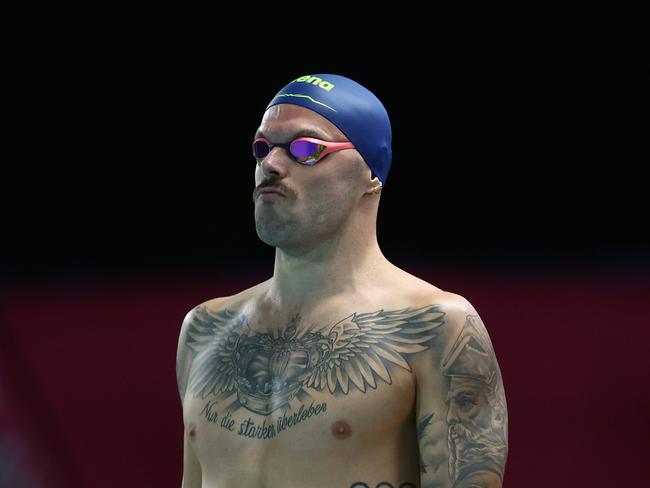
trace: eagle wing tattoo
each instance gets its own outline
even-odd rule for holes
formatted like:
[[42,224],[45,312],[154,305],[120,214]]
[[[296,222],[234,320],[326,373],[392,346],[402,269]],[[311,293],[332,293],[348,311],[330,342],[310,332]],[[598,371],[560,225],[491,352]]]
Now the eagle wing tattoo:
[[394,365],[412,371],[404,356],[426,350],[438,333],[437,329],[444,323],[444,315],[439,306],[429,306],[413,309],[407,308],[391,311],[381,310],[369,313],[355,313],[332,325],[327,325],[311,330],[299,330],[294,322],[282,332],[275,333],[252,331],[244,315],[228,310],[212,311],[204,306],[195,308],[188,331],[187,346],[196,353],[189,377],[189,390],[197,397],[215,396],[225,398],[234,393],[244,406],[256,412],[267,413],[277,408],[275,400],[283,397],[287,403],[301,390],[306,392],[308,388],[346,394],[354,388],[366,393],[367,387],[376,388],[379,379],[391,385],[389,366]]
[[193,312],[192,321],[188,331],[187,346],[197,354],[190,372],[189,381],[189,388],[193,394],[202,398],[211,395],[217,395],[230,392],[235,388],[235,367],[234,357],[240,337],[248,325],[244,317],[228,309],[221,310],[214,312],[203,306],[199,306]]
[[338,389],[346,395],[352,386],[364,393],[367,386],[375,389],[378,378],[391,385],[391,379],[387,365],[394,364],[410,372],[410,367],[403,355],[425,351],[429,346],[429,342],[437,336],[437,330],[444,322],[444,314],[439,307],[434,305],[415,309],[407,308],[391,311],[380,310],[372,313],[354,313],[332,326],[327,336],[330,341],[330,349],[323,356],[306,382],[306,386],[321,390],[328,388],[332,394]]

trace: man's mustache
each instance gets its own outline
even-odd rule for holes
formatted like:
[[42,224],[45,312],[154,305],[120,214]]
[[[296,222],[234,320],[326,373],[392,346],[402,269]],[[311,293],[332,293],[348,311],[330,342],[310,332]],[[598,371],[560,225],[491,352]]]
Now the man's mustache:
[[294,192],[287,187],[285,185],[274,180],[264,180],[254,189],[253,194],[254,197],[258,195],[260,191],[266,188],[276,190],[283,194],[287,197],[292,197]]

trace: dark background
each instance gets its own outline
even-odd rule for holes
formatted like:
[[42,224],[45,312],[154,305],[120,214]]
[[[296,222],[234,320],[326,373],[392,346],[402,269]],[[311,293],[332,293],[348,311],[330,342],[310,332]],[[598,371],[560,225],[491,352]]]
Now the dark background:
[[[269,100],[285,83],[308,72],[345,74],[369,88],[384,102],[393,124],[393,164],[380,205],[378,236],[384,254],[397,265],[437,285],[469,297],[485,319],[503,369],[513,437],[505,486],[608,486],[602,477],[586,474],[600,456],[623,463],[649,431],[646,419],[631,432],[593,430],[620,421],[610,406],[627,391],[628,412],[648,411],[648,389],[639,378],[648,322],[650,247],[647,237],[647,179],[641,175],[648,160],[648,63],[642,14],[625,8],[565,2],[553,8],[539,3],[432,7],[427,13],[406,5],[368,8],[329,5],[226,6],[207,3],[181,7],[154,2],[38,6],[20,16],[18,100],[21,104],[7,139],[20,150],[3,177],[6,225],[1,265],[2,309],[0,334],[5,401],[0,407],[5,472],[32,486],[179,486],[182,423],[174,388],[173,363],[180,319],[191,306],[219,294],[232,294],[272,275],[273,250],[256,239],[252,211],[254,161],[250,155],[250,139]],[[632,482],[641,471],[617,471],[608,483]],[[632,449],[590,452],[596,441]],[[565,460],[580,453],[573,466]]]
[[526,6],[436,7],[428,14],[410,9],[279,12],[273,7],[172,6],[153,2],[67,7],[44,7],[29,18],[29,56],[24,59],[29,102],[20,116],[28,125],[21,182],[26,188],[12,213],[18,222],[9,267],[15,276],[87,271],[213,267],[268,257],[273,253],[255,237],[252,216],[253,163],[249,143],[268,101],[284,84],[306,72],[343,73],[367,86],[383,100],[393,121],[394,164],[382,200],[377,231],[386,254],[442,263],[505,266],[597,265],[648,262],[648,241],[641,238],[647,207],[647,186],[640,172],[647,160],[647,56],[640,47],[646,36],[636,22],[637,13],[619,8],[565,3],[552,9],[535,3]]

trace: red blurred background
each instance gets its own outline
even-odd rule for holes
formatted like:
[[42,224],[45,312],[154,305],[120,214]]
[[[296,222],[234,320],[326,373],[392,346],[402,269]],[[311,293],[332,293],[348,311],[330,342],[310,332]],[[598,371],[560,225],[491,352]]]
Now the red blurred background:
[[[1,387],[0,418],[3,479],[15,482],[7,486],[91,488],[180,486],[182,466],[182,416],[175,381],[175,354],[180,324],[187,310],[208,298],[233,294],[268,277],[262,272],[208,276],[191,276],[153,280],[140,277],[106,282],[94,279],[15,286],[2,293],[2,325],[0,329]],[[643,478],[650,434],[648,368],[650,278],[619,273],[487,273],[441,270],[423,266],[408,270],[432,283],[465,296],[474,304],[488,327],[503,374],[509,411],[510,449],[504,487],[588,486],[592,487],[631,486]]]

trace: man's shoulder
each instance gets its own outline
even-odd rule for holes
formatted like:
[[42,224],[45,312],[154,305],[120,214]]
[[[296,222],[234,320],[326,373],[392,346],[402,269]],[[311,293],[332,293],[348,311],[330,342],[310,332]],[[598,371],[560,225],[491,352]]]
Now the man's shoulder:
[[477,312],[469,300],[460,294],[444,290],[415,276],[409,286],[404,288],[405,295],[404,296],[405,301],[413,306],[421,306],[428,305],[435,306],[447,314],[458,315],[465,315]]
[[207,300],[193,307],[186,315],[186,319],[191,319],[197,310],[204,310],[210,312],[216,312],[228,309],[234,310],[242,308],[246,304],[256,299],[267,287],[270,280],[259,283],[243,290],[233,295],[216,297]]
[[237,318],[238,312],[255,299],[265,288],[267,282],[263,282],[229,296],[216,297],[205,301],[197,305],[187,312],[181,324],[177,353],[177,378],[180,392],[183,397],[194,355],[190,351],[198,352],[216,336],[232,324],[241,323]]
[[473,323],[483,331],[487,332],[474,305],[465,297],[457,293],[444,290],[428,283],[424,283],[408,292],[405,298],[411,309],[424,309],[428,306],[430,311],[435,311],[438,317],[442,319],[442,326],[439,331],[439,340],[441,344],[445,344],[456,339],[469,322]]
[[195,306],[187,312],[182,323],[181,330],[181,335],[186,335],[189,329],[194,328],[199,324],[207,319],[213,322],[216,317],[220,317],[224,318],[228,316],[233,315],[242,310],[249,304],[254,302],[259,295],[265,290],[268,284],[268,280],[250,287],[232,295],[215,297],[202,302]]
[[412,307],[421,309],[427,305],[438,314],[437,318],[441,325],[437,330],[436,339],[429,350],[433,355],[448,354],[453,350],[460,347],[468,341],[477,341],[485,346],[486,350],[492,350],[490,334],[479,313],[472,303],[465,297],[459,294],[443,290],[432,285],[423,287],[411,296]]

